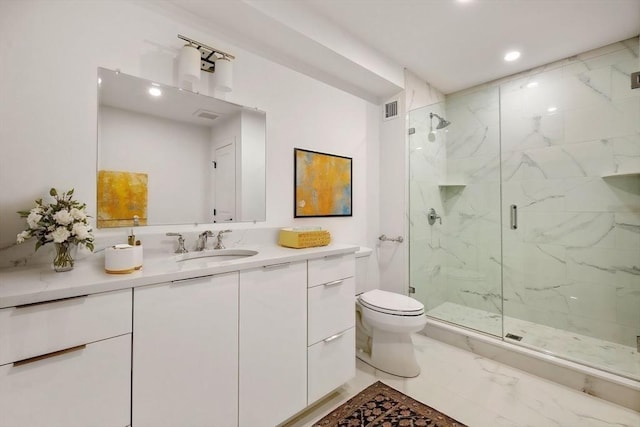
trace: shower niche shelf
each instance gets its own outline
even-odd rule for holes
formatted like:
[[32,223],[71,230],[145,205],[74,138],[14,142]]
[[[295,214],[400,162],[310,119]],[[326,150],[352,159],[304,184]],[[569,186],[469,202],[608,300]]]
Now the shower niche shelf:
[[459,187],[465,187],[466,185],[465,183],[457,182],[448,182],[446,183],[439,183],[438,186],[443,189]]
[[607,179],[605,178],[625,177],[640,177],[640,171],[636,172],[632,172],[618,173],[605,174],[600,177]]

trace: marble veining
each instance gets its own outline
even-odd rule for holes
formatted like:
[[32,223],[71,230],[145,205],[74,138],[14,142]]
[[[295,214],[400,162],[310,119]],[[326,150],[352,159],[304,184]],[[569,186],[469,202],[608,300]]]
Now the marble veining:
[[[640,335],[640,174],[640,91],[629,89],[628,74],[637,67],[638,43],[635,39],[600,48],[499,81],[447,95],[443,101],[409,112],[409,125],[417,131],[409,137],[410,156],[409,221],[410,285],[416,288],[416,297],[432,310],[447,302],[483,312],[503,313],[510,318],[623,346],[635,346],[635,337]],[[462,325],[502,337],[500,323],[482,322],[462,316]],[[429,140],[429,111],[445,116],[453,124]],[[442,216],[442,224],[427,225],[425,212],[432,207]],[[518,206],[518,229],[511,229],[509,205]],[[444,181],[465,184],[453,190],[437,186]],[[561,346],[555,349],[570,358],[575,349]],[[596,341],[581,339],[579,344],[598,346]],[[628,175],[606,177],[614,172]],[[543,349],[545,343],[539,342],[535,347]]]
[[476,309],[457,304],[446,302],[435,308],[428,311],[427,315],[447,322],[465,326],[471,329],[487,332],[498,337],[504,337],[508,334],[512,334],[522,337],[521,341],[505,338],[506,341],[543,351],[556,356],[581,363],[616,374],[640,381],[640,353],[632,347],[619,344],[515,318],[506,315],[503,320],[496,313]]
[[416,357],[423,371],[418,377],[408,379],[396,377],[374,369],[358,360],[356,364],[356,377],[312,408],[286,423],[281,427],[307,427],[372,383],[379,380],[400,391],[445,413],[470,426],[477,427],[540,427],[544,426],[575,427],[638,427],[640,423],[640,413],[589,395],[588,390],[589,384],[584,384],[585,392],[581,392],[532,375],[525,372],[416,333],[412,337],[416,351]]

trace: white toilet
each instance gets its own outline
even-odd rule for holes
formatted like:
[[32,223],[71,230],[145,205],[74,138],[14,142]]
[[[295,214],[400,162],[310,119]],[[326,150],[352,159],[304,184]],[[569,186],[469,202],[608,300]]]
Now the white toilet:
[[420,373],[420,368],[416,360],[414,348],[410,334],[422,330],[426,324],[426,318],[423,304],[412,298],[399,294],[370,288],[372,287],[367,279],[367,264],[371,249],[362,248],[356,255],[356,326],[356,354],[358,358],[377,369],[402,377],[417,377]]

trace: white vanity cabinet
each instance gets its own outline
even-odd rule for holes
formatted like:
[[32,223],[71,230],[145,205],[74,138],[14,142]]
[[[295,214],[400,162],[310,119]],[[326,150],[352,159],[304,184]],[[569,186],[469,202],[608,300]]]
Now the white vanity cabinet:
[[267,265],[267,266],[240,272],[240,309],[239,422],[240,427],[272,427],[282,422],[307,406],[307,356],[306,352],[307,334],[307,261]]
[[237,427],[238,417],[238,272],[192,278],[173,282],[134,288],[135,305],[133,326],[134,340],[133,354],[132,427],[218,426]]
[[0,309],[0,426],[16,427],[127,426],[130,421],[131,329],[132,291],[128,289],[41,303]]
[[[266,255],[231,264],[225,261],[177,269],[174,264],[146,262],[144,271],[127,276],[105,276],[101,269],[86,264],[68,274],[69,282],[62,285],[36,270],[0,272],[0,339],[0,427],[272,427],[286,421],[355,376],[354,290],[355,257],[350,246],[336,245],[326,249],[294,250],[277,247],[265,249]],[[49,296],[50,300],[14,307],[18,303],[35,301]],[[27,289],[24,294],[14,294],[18,285]],[[90,295],[66,297],[100,289]]]
[[344,254],[309,260],[308,267],[308,404],[311,404],[355,376],[355,254]]

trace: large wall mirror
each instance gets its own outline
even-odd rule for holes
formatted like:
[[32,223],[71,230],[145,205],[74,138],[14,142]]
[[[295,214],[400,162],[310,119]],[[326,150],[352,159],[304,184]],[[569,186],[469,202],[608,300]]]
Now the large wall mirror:
[[97,226],[101,228],[144,225],[195,224],[201,223],[264,221],[266,216],[265,159],[266,116],[265,112],[99,67],[98,72],[98,97]]

